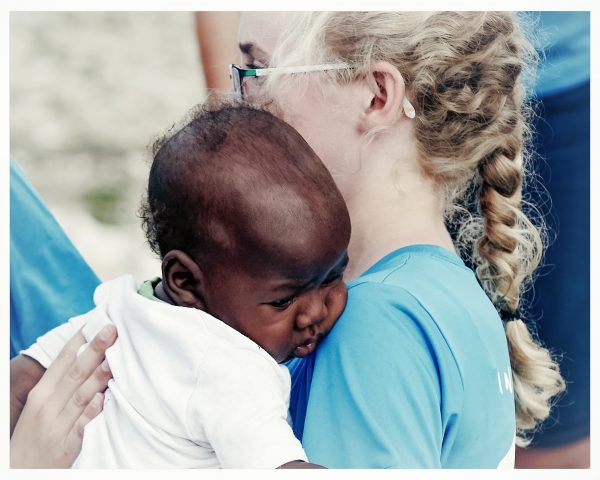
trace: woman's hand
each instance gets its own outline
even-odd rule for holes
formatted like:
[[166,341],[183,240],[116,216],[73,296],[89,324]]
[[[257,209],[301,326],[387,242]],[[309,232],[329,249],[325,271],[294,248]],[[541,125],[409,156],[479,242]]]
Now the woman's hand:
[[94,338],[84,352],[77,356],[78,349],[86,342],[81,330],[68,342],[37,384],[28,395],[27,401],[11,438],[10,464],[11,468],[67,468],[71,466],[81,450],[84,427],[102,410],[104,397],[103,393],[109,380],[112,376],[105,358],[105,351],[115,342],[117,335],[114,325],[107,325]]

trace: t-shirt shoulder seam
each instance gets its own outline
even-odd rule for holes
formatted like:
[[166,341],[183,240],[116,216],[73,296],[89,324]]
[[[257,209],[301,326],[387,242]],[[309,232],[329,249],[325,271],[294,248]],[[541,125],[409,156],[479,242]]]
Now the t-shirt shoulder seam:
[[[452,265],[461,269],[466,270],[472,272],[472,270],[464,264],[452,259],[447,256],[434,251],[435,252],[412,252],[408,254],[406,260],[400,265],[392,271],[390,273],[386,278],[394,273],[401,267],[405,266],[406,264],[411,258],[420,256],[427,257],[433,257],[444,262],[444,263]],[[456,257],[461,261],[460,257]]]
[[[426,257],[433,257],[446,263],[467,271],[472,272],[466,265],[455,262],[444,256],[434,252],[429,252],[425,253],[419,252],[413,252],[409,253],[406,253],[400,264],[394,267],[382,278],[377,280],[373,280],[368,278],[360,279],[359,278],[348,288],[353,288],[366,283],[371,283],[380,284],[384,283],[406,265],[415,255],[418,256],[422,255]],[[368,273],[365,277],[371,276]]]
[[405,266],[410,259],[412,254],[408,254],[402,262],[402,263],[391,270],[379,283],[383,283],[391,276],[399,270]]
[[[410,257],[410,254],[408,254],[401,264],[395,267],[381,279],[377,280],[373,280],[368,278],[361,279],[357,279],[356,283],[354,283],[348,287],[350,290],[361,285],[370,283],[375,284],[383,284],[391,275],[404,266]],[[365,277],[369,277],[368,273]]]

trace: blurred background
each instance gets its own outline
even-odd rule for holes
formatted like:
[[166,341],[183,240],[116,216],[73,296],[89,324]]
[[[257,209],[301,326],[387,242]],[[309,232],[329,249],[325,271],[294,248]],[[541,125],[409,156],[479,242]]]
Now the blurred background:
[[[189,108],[203,100],[206,90],[194,25],[194,15],[188,12],[11,12],[10,19],[10,123],[11,156],[18,161],[27,176],[94,271],[103,281],[129,271],[139,280],[160,275],[160,264],[147,247],[136,213],[144,189],[151,158],[148,148],[152,138],[179,120]],[[222,66],[225,72],[229,62],[225,61]]]

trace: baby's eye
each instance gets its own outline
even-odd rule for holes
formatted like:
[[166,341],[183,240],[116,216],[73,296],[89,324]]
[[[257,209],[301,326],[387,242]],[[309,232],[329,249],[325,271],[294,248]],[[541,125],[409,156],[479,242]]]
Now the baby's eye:
[[287,298],[267,303],[271,306],[275,308],[283,310],[290,306],[296,299],[298,297],[295,296],[291,297],[287,297]]

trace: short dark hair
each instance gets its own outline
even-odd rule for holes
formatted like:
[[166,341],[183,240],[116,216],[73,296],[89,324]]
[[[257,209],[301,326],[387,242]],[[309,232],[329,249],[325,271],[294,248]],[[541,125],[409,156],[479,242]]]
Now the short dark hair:
[[[266,214],[263,207],[273,198],[273,202],[279,202],[270,192],[283,192],[280,197],[296,196],[308,205],[311,221],[327,222],[336,216],[348,215],[344,202],[329,172],[312,149],[295,129],[262,107],[252,106],[238,101],[212,100],[191,111],[182,127],[158,139],[153,145],[153,161],[149,176],[147,193],[142,202],[140,213],[143,228],[152,250],[162,258],[169,250],[180,249],[200,260],[231,247],[239,233],[244,231],[240,224],[252,222],[256,218],[262,226]],[[248,199],[271,194],[257,207]],[[286,211],[285,216],[294,214]]]

